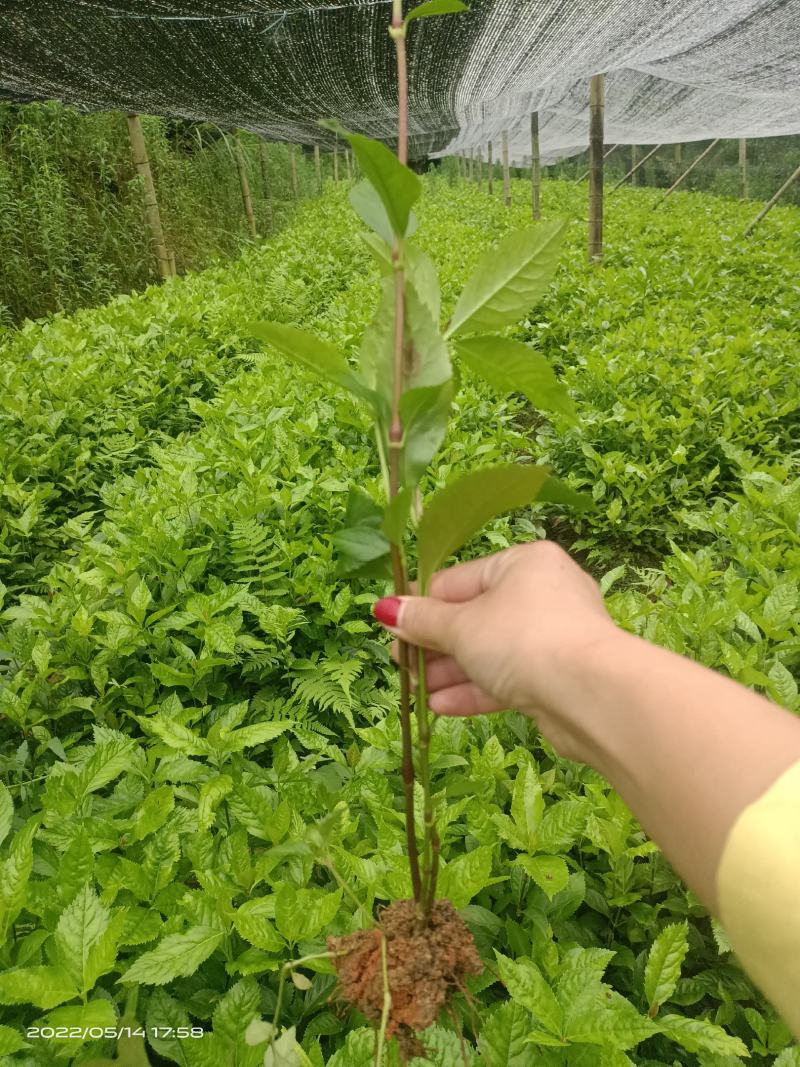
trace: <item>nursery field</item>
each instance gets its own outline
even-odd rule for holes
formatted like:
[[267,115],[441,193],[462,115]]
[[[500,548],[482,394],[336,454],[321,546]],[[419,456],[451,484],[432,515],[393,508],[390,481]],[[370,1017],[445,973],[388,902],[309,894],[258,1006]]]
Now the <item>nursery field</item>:
[[[244,1038],[252,1018],[273,1018],[283,963],[324,951],[326,940],[365,925],[387,902],[409,897],[397,680],[386,637],[369,612],[387,582],[339,577],[334,544],[352,483],[379,497],[382,483],[369,422],[354,401],[267,352],[247,325],[258,318],[304,328],[353,353],[375,309],[378,273],[343,189],[330,187],[281,233],[230,264],[4,334],[0,348],[0,1065],[259,1067],[264,1053]],[[543,217],[570,220],[560,266],[544,297],[508,335],[536,346],[568,389],[578,415],[535,412],[523,395],[501,396],[462,365],[448,437],[422,485],[428,493],[452,474],[494,463],[541,462],[592,502],[582,513],[543,503],[491,522],[461,559],[547,535],[571,550],[600,581],[612,614],[625,628],[724,672],[800,715],[800,211],[778,206],[749,241],[740,239],[754,206],[696,193],[677,193],[657,212],[658,189],[629,190],[608,199],[605,265],[585,263],[585,189],[569,182],[543,182]],[[761,1065],[800,1067],[800,1047],[737,965],[723,930],[680,881],[602,776],[556,755],[529,719],[509,714],[435,721],[430,754],[431,781],[443,848],[439,892],[459,909],[487,966],[423,1039],[429,1054],[412,1067],[643,1067]],[[529,222],[529,186],[514,182],[512,209],[474,186],[428,176],[414,241],[440,265],[443,311],[448,315],[471,270],[492,241]],[[282,1018],[303,1051],[272,1049],[271,1067],[373,1067],[375,1031],[336,996],[332,962],[313,959],[282,990]]]

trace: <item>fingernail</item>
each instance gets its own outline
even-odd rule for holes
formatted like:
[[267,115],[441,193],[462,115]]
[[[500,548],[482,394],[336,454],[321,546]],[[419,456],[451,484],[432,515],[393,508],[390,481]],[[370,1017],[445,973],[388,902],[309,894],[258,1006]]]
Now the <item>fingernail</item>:
[[378,600],[373,607],[373,616],[382,624],[389,627],[396,627],[402,600],[398,597],[388,597]]

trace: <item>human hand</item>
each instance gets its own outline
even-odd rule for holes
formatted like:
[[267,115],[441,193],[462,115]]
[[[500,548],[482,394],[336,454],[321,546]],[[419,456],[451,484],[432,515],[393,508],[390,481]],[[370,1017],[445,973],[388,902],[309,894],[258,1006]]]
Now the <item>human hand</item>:
[[426,650],[426,679],[430,709],[441,715],[471,715],[513,708],[536,717],[542,731],[562,754],[580,758],[580,745],[569,717],[569,706],[575,692],[574,679],[588,653],[607,641],[626,636],[610,620],[597,585],[555,542],[541,541],[512,547],[494,555],[454,566],[433,576],[429,597],[386,598],[375,605],[375,616],[400,639]]

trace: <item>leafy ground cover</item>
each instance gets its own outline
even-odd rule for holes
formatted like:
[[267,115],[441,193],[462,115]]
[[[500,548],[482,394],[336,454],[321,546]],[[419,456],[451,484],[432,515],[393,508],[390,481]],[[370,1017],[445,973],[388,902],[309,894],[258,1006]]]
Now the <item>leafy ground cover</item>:
[[[356,409],[254,349],[239,324],[269,313],[335,339],[356,337],[373,311],[374,275],[343,201],[336,196],[308,207],[288,233],[227,271],[208,272],[51,326],[28,328],[11,341],[15,396],[54,359],[61,376],[70,372],[69,339],[88,335],[97,393],[87,421],[72,407],[62,446],[70,462],[52,459],[40,402],[11,413],[18,491],[39,498],[37,590],[8,590],[0,624],[0,1052],[14,1064],[100,1061],[259,1064],[264,1053],[244,1040],[247,1025],[274,1009],[279,967],[364,924],[375,906],[409,895],[402,815],[396,682],[367,612],[379,588],[337,579],[330,533],[341,524],[349,484],[378,485],[365,421]],[[496,522],[469,547],[474,554],[547,532],[577,546],[608,590],[612,609],[623,625],[725,671],[799,711],[800,465],[798,461],[798,212],[777,211],[747,246],[737,239],[746,218],[736,203],[687,194],[655,214],[645,189],[610,202],[608,264],[600,271],[584,265],[582,192],[565,183],[547,183],[545,214],[573,216],[563,267],[517,336],[535,342],[567,383],[581,411],[581,427],[533,416],[522,398],[499,399],[464,370],[454,420],[429,489],[460,468],[517,458],[543,460],[597,503],[579,522],[542,506]],[[558,758],[527,719],[509,716],[437,723],[431,755],[435,802],[444,837],[441,893],[460,909],[488,966],[458,1008],[472,1067],[664,1065],[799,1064],[787,1031],[738,969],[724,937],[598,774]],[[430,180],[418,240],[441,262],[444,306],[448,309],[485,244],[526,219],[527,189],[519,184],[511,213],[476,190]],[[312,1067],[368,1067],[374,1034],[329,997],[335,980],[325,960],[309,966],[286,998],[284,1015]],[[425,1036],[431,1066],[457,1067],[463,1054],[453,1021],[445,1018]],[[132,1027],[130,1038],[36,1037],[28,1026]],[[106,418],[120,435],[143,423],[143,444],[115,466],[106,459]],[[155,401],[166,345],[185,365],[169,396]],[[73,474],[84,449],[91,476]],[[152,400],[165,422],[139,412]]]

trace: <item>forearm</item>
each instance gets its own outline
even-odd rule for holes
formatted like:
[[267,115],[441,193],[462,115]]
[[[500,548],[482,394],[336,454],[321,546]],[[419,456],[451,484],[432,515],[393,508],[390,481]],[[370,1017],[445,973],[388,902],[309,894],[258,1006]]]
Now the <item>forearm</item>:
[[717,910],[716,873],[726,838],[740,812],[762,794],[789,767],[800,760],[800,720],[738,684],[692,662],[623,632],[586,650],[580,664],[569,675],[563,699],[570,703],[570,721],[576,724],[574,742],[584,760],[608,778],[685,881],[713,912]]

